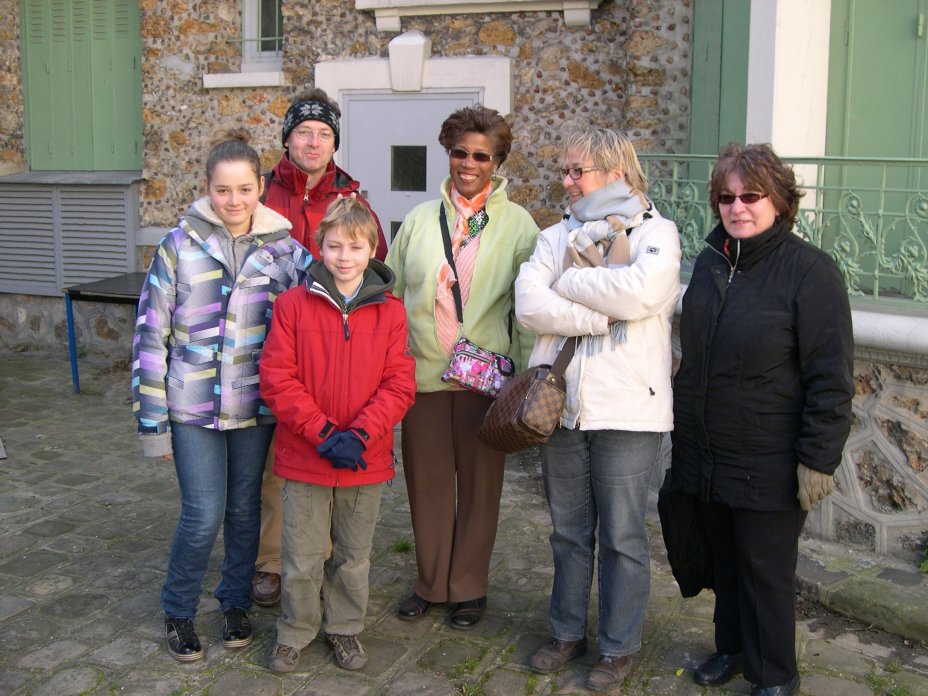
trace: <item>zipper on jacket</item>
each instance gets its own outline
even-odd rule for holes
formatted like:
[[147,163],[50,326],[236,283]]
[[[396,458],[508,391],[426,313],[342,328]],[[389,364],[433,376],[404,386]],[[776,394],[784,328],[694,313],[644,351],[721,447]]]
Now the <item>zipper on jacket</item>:
[[350,335],[348,323],[348,313],[342,313],[343,322],[343,326],[345,339],[347,341],[350,339]]
[[729,266],[730,270],[728,275],[727,282],[730,285],[734,274],[737,268],[737,265],[740,258],[740,240],[735,240],[737,244],[737,251],[734,264],[729,260],[728,256],[711,245],[706,245],[713,251],[724,259]]

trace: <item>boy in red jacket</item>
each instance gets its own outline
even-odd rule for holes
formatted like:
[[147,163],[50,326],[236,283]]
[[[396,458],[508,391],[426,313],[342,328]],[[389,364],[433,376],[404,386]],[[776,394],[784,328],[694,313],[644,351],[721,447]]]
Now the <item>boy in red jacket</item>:
[[[393,430],[415,399],[414,361],[407,349],[407,320],[401,302],[389,293],[395,281],[392,271],[374,257],[378,241],[376,221],[366,207],[353,197],[339,198],[330,205],[316,235],[322,257],[309,268],[305,285],[283,293],[275,304],[272,326],[260,362],[260,394],[277,418],[274,473],[286,480],[283,491],[282,572],[281,616],[277,621],[277,642],[270,657],[269,668],[283,673],[296,669],[301,650],[313,640],[323,626],[339,667],[354,670],[366,665],[367,655],[357,636],[363,628],[368,598],[369,557],[380,504],[381,483],[394,477]],[[323,559],[329,534],[333,545],[330,559]],[[320,587],[323,591],[324,611],[320,611]]]

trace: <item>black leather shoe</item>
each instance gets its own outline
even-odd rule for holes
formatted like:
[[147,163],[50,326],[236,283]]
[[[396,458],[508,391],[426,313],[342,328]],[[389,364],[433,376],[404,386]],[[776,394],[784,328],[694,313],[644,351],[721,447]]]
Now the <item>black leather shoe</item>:
[[709,658],[696,669],[693,675],[694,682],[701,685],[716,686],[726,683],[735,675],[742,671],[742,653],[732,654],[716,653],[711,654]]
[[451,613],[450,622],[451,627],[460,630],[470,630],[482,619],[486,606],[487,599],[485,596],[480,598],[459,603]]
[[399,618],[403,620],[413,621],[421,618],[426,615],[433,605],[433,603],[426,600],[415,593],[400,602],[397,609]]
[[767,687],[763,687],[752,685],[751,696],[796,696],[799,692],[800,678],[797,673],[790,681],[782,685]]

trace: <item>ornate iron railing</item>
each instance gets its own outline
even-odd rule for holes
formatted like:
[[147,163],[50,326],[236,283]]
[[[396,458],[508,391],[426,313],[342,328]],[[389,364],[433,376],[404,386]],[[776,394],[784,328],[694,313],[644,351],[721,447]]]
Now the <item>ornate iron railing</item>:
[[[840,267],[850,295],[883,300],[901,300],[907,302],[928,302],[928,159],[894,159],[821,157],[817,158],[783,158],[793,166],[805,195],[801,200],[797,232],[807,240],[830,253]],[[716,156],[642,153],[640,157],[650,183],[649,195],[664,216],[675,220],[680,231],[684,260],[691,261],[703,247],[705,237],[715,223],[708,201],[708,182]]]

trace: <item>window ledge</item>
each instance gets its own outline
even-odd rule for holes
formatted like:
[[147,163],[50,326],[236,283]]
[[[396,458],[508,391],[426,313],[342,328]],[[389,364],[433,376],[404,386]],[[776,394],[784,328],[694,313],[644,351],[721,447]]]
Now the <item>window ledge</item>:
[[208,89],[254,87],[267,87],[284,86],[288,85],[284,71],[269,71],[263,72],[220,73],[203,74],[203,88]]
[[356,0],[355,5],[358,10],[374,11],[378,31],[401,31],[400,17],[422,15],[446,15],[476,13],[507,13],[537,11],[563,11],[566,26],[574,27],[591,26],[591,9],[598,8],[602,0],[469,0],[465,2],[458,0]]

